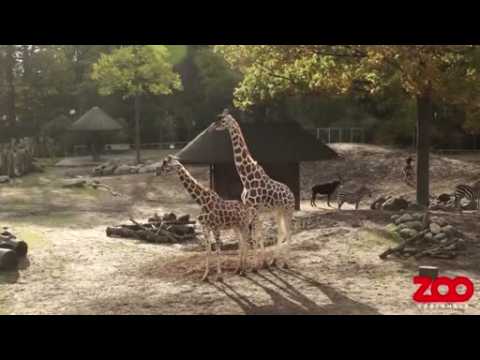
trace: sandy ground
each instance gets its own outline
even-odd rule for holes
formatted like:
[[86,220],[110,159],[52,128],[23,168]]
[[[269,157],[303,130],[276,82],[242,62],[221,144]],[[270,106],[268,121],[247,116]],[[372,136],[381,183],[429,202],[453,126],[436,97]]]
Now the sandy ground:
[[[378,255],[395,243],[384,230],[390,215],[367,210],[367,203],[356,213],[347,206],[346,211],[338,212],[319,200],[319,209],[312,209],[307,199],[309,187],[343,167],[358,182],[369,181],[375,185],[376,194],[386,192],[408,194],[408,189],[399,184],[392,170],[404,155],[379,148],[338,146],[348,159],[340,164],[309,164],[302,167],[302,181],[305,199],[302,205],[303,211],[296,214],[297,229],[289,250],[292,268],[288,270],[270,269],[242,278],[231,273],[237,261],[237,252],[224,252],[223,259],[226,274],[224,282],[200,283],[204,258],[196,243],[184,245],[152,245],[133,240],[106,238],[105,227],[127,222],[130,216],[142,220],[156,212],[173,211],[195,215],[198,210],[174,176],[156,178],[150,175],[142,175],[102,178],[103,182],[125,195],[118,199],[101,190],[67,190],[58,187],[58,182],[69,169],[49,168],[46,173],[25,177],[15,184],[0,187],[0,225],[7,226],[21,238],[28,242],[30,249],[28,259],[19,271],[0,274],[0,314],[480,314],[478,293],[465,307],[454,309],[422,309],[412,302],[412,295],[417,287],[411,282],[419,265],[436,264],[445,275],[467,274],[480,289],[480,248],[478,214],[449,215],[450,221],[459,226],[470,238],[469,253],[453,261],[379,260]],[[434,158],[434,191],[442,191],[465,177],[474,178],[480,167],[473,159]],[[192,173],[206,183],[207,173],[205,168],[192,168]],[[365,163],[374,168],[373,175],[365,176]],[[443,171],[443,178],[435,172],[438,165]],[[86,168],[74,168],[77,173],[86,172]]]

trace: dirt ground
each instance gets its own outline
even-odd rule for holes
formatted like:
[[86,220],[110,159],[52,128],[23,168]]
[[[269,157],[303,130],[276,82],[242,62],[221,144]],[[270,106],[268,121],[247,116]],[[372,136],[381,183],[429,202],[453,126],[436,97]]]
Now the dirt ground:
[[[91,169],[86,167],[64,168],[49,167],[45,173],[28,176],[10,185],[0,185],[0,226],[6,226],[29,244],[29,256],[18,272],[0,273],[0,314],[480,314],[478,292],[467,306],[455,309],[423,309],[413,303],[412,296],[417,287],[411,282],[419,265],[439,265],[444,275],[467,275],[473,280],[476,289],[480,289],[480,263],[479,214],[447,215],[450,222],[460,227],[469,238],[469,253],[454,260],[446,261],[380,260],[378,254],[396,244],[385,230],[390,214],[368,210],[369,200],[357,213],[347,206],[341,213],[319,201],[319,209],[311,209],[308,199],[310,186],[340,172],[354,182],[369,183],[374,189],[374,196],[386,194],[413,196],[410,190],[397,180],[405,153],[371,146],[335,145],[336,150],[346,156],[343,162],[323,162],[302,165],[302,211],[296,214],[296,223],[312,224],[303,229],[298,227],[289,250],[292,268],[288,270],[273,269],[249,274],[244,278],[231,274],[237,259],[236,251],[224,252],[223,260],[226,273],[224,282],[201,283],[203,256],[196,243],[181,245],[153,245],[134,240],[107,238],[105,234],[105,227],[127,222],[130,216],[142,220],[155,213],[171,212],[198,214],[198,209],[173,175],[164,178],[145,175],[110,177],[100,179],[124,196],[117,198],[101,190],[62,189],[58,184],[65,174],[82,174]],[[442,158],[434,156],[432,160],[432,186],[435,193],[450,191],[453,184],[478,180],[480,165],[476,158]],[[207,183],[207,168],[191,168],[193,175]],[[147,156],[158,161],[166,154],[150,152]]]

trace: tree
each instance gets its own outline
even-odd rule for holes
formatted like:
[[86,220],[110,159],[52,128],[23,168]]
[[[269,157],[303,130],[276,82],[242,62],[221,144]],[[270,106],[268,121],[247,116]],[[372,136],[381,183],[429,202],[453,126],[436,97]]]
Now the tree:
[[417,204],[427,206],[429,199],[429,171],[430,127],[433,116],[433,100],[454,104],[467,103],[478,96],[479,64],[479,52],[477,46],[419,45],[342,45],[338,46],[326,45],[271,45],[245,46],[223,45],[216,47],[216,51],[222,53],[229,64],[243,73],[244,79],[235,92],[235,103],[238,107],[245,108],[262,101],[282,95],[313,94],[320,96],[327,94],[376,94],[398,82],[405,93],[417,103]]
[[147,45],[145,46],[129,46],[114,50],[109,54],[103,54],[98,61],[93,66],[92,79],[98,83],[98,90],[101,95],[110,95],[116,92],[120,92],[127,98],[134,98],[135,118],[135,138],[137,157],[137,162],[141,162],[140,155],[140,128],[141,102],[142,98],[145,94],[162,95],[168,95],[172,94],[174,90],[181,90],[182,88],[180,77],[173,69],[169,51],[165,46],[157,45]]

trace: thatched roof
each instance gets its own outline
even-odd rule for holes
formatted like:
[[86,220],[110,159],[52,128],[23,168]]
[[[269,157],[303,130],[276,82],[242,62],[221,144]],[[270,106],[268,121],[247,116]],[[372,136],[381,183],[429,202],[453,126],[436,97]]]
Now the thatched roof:
[[110,131],[121,130],[122,126],[115,120],[98,107],[94,107],[81,117],[81,118],[74,122],[70,128],[70,130],[75,131]]
[[[260,162],[267,163],[292,163],[333,159],[338,158],[336,152],[305,130],[295,122],[286,124],[241,124],[245,139],[253,156]],[[211,131],[205,130],[176,155],[180,161],[187,164],[216,164],[233,162],[233,152],[229,135],[226,131]]]
[[67,131],[72,121],[70,118],[65,115],[59,115],[42,126],[42,131],[44,134],[53,135],[59,135]]

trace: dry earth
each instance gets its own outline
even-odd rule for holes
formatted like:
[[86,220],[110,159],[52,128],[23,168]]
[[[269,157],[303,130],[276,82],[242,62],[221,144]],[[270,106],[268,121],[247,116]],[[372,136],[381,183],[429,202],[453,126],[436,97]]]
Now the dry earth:
[[[126,222],[130,216],[142,220],[156,212],[173,211],[197,215],[198,209],[173,176],[158,178],[148,175],[109,177],[101,180],[125,196],[116,198],[101,190],[62,189],[57,184],[65,173],[85,173],[89,168],[49,168],[46,173],[24,177],[12,185],[0,186],[0,225],[7,226],[30,245],[29,259],[18,272],[0,274],[0,314],[464,314],[480,314],[479,294],[475,294],[467,307],[458,309],[421,309],[412,302],[412,295],[416,288],[411,282],[419,264],[437,264],[445,275],[467,274],[480,289],[480,250],[478,214],[448,215],[451,221],[467,234],[470,240],[469,253],[452,261],[382,261],[377,256],[395,243],[384,229],[390,214],[369,211],[366,202],[357,214],[347,206],[345,211],[337,212],[321,201],[319,209],[311,209],[308,200],[310,186],[329,179],[339,172],[354,183],[368,183],[375,189],[375,196],[381,194],[414,196],[398,179],[405,153],[377,147],[340,144],[334,147],[345,156],[345,161],[302,164],[303,211],[296,214],[298,226],[290,250],[292,269],[285,271],[277,269],[267,270],[242,278],[231,274],[236,262],[236,252],[226,252],[223,257],[226,274],[224,283],[199,283],[204,260],[195,243],[184,245],[151,245],[132,240],[106,238],[105,227]],[[434,193],[449,192],[455,183],[478,180],[480,165],[477,158],[432,157],[432,184]],[[207,169],[191,168],[194,175],[207,184]],[[158,161],[163,154],[153,153],[147,154]]]

